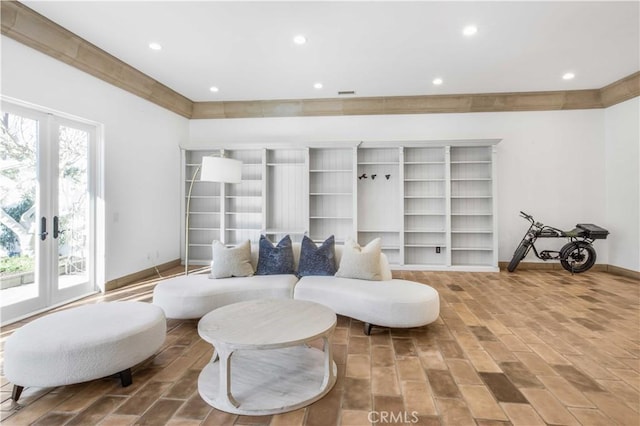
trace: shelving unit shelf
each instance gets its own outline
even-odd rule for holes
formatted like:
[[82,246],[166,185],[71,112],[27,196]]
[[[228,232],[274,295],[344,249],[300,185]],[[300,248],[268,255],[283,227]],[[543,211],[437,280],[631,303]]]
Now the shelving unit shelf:
[[[276,242],[289,233],[293,241],[300,241],[305,234],[318,244],[333,234],[338,244],[354,237],[362,245],[380,236],[383,250],[394,269],[497,271],[496,145],[500,140],[470,140],[466,141],[428,141],[327,144],[305,147],[249,148],[225,150],[224,155],[243,161],[242,182],[238,184],[219,184],[200,181],[197,174],[193,183],[189,223],[190,264],[208,264],[211,257],[210,241],[218,239],[231,246],[246,240],[257,242],[262,233]],[[195,171],[204,155],[211,155],[211,150],[184,150],[183,155],[185,199]]]

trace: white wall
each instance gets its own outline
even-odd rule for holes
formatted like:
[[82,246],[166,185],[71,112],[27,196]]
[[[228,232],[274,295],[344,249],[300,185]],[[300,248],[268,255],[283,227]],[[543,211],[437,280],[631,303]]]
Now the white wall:
[[[106,220],[105,277],[107,281],[151,267],[153,263],[163,263],[180,257],[180,157],[179,144],[188,138],[188,120],[10,39],[2,36],[1,91],[3,95],[104,124],[104,163]],[[149,253],[153,259],[146,259]]]
[[611,234],[609,238],[609,264],[640,272],[640,119],[640,98],[637,97],[631,100],[615,105],[607,109],[605,113],[606,165],[606,205],[607,225]]
[[[594,223],[607,228],[606,212],[605,181],[604,110],[577,110],[571,111],[518,112],[452,114],[273,118],[210,120],[191,120],[190,125],[190,141],[188,146],[192,148],[221,144],[231,147],[235,143],[254,143],[260,146],[266,146],[272,143],[298,143],[303,146],[310,143],[336,141],[479,139],[496,138],[502,139],[498,147],[499,260],[508,262],[528,225],[518,214],[521,209],[532,214],[539,220],[556,227],[570,229],[578,222]],[[607,241],[597,241],[598,263],[608,263]],[[550,247],[559,247],[564,242],[556,239]]]

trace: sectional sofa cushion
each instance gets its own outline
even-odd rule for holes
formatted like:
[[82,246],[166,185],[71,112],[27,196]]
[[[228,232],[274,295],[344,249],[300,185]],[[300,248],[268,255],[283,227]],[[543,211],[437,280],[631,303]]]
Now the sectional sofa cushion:
[[319,276],[307,276],[301,278],[294,288],[294,299],[312,301],[327,306],[338,314],[350,317],[366,323],[381,326],[403,328],[423,326],[432,322],[438,318],[440,308],[438,292],[430,286],[414,282],[396,279],[381,281],[367,281],[359,279]]
[[335,239],[333,235],[328,238],[318,247],[312,240],[305,235],[301,243],[301,251],[298,272],[298,277],[316,275],[327,276],[331,276],[336,273],[335,246]]
[[350,239],[345,242],[339,268],[335,275],[337,277],[377,281],[382,280],[380,259],[381,257],[381,238],[376,238],[363,247],[356,242]]
[[259,254],[256,275],[267,275],[290,274],[295,274],[295,265],[291,239],[288,234],[284,237],[275,245],[262,234],[259,241]]
[[214,240],[212,244],[212,265],[210,277],[215,278],[246,277],[253,275],[254,271],[251,261],[251,245],[249,240],[234,247],[229,248],[219,241]]
[[196,319],[219,307],[238,302],[248,300],[266,298],[292,298],[294,286],[299,279],[294,275],[271,275],[244,277],[237,277],[226,279],[209,279],[207,275],[193,274],[186,276],[182,275],[159,282],[154,289],[153,296],[153,304],[160,306],[164,311],[167,318],[178,319]]

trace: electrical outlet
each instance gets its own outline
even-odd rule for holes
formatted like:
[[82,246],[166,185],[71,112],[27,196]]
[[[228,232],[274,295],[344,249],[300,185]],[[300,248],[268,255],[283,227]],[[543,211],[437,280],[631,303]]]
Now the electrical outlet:
[[436,251],[437,254],[441,253],[441,249],[440,246],[437,246],[435,251]]

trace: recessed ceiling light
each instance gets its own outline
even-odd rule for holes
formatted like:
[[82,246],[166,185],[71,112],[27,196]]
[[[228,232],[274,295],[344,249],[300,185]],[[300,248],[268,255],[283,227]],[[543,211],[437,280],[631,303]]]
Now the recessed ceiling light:
[[570,72],[567,72],[561,77],[565,80],[570,80],[574,78],[575,76],[575,74]]
[[441,85],[443,82],[444,81],[440,78],[436,78],[431,82],[435,85]]
[[293,39],[294,43],[301,45],[305,44],[307,40],[305,36],[301,35],[296,35]]
[[463,33],[466,36],[471,36],[476,34],[478,30],[477,26],[473,25],[469,25],[465,27],[464,26]]
[[315,83],[313,87],[316,89],[321,89],[323,88],[323,84],[319,82]]
[[219,91],[218,87],[214,86],[213,86],[208,89],[212,92],[217,92]]
[[158,51],[162,49],[162,47],[159,43],[155,42],[150,42],[152,43],[149,43],[148,47],[153,50]]

